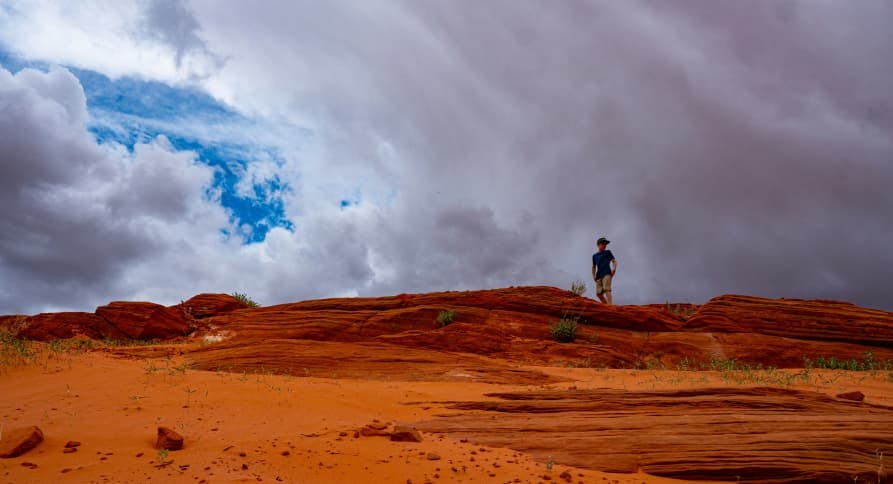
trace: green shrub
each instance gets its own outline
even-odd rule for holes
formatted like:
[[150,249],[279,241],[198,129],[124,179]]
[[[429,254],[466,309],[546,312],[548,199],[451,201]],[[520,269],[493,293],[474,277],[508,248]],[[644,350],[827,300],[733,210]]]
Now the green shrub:
[[554,325],[551,328],[552,335],[555,340],[559,342],[572,342],[575,340],[576,336],[577,325],[579,320],[579,316],[571,316],[565,315]]
[[439,312],[436,320],[437,322],[437,327],[444,327],[454,322],[456,314],[455,310],[443,310]]
[[578,279],[572,282],[570,291],[579,296],[583,295],[586,292],[587,288],[586,284],[581,280]]
[[807,357],[803,357],[805,368],[811,368],[854,371],[888,371],[893,368],[893,360],[876,360],[872,352],[869,351],[864,353],[864,357],[862,360],[852,359],[847,360],[843,359],[839,359],[833,356],[829,357],[820,356],[814,360]]
[[250,307],[255,308],[259,307],[259,304],[248,296],[247,294],[237,292],[233,292],[232,296],[237,299],[244,303]]

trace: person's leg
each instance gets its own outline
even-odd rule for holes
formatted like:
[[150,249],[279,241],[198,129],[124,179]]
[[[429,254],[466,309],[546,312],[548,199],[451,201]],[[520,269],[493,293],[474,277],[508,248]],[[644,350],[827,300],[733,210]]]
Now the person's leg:
[[594,281],[596,282],[596,286],[595,290],[598,298],[602,303],[607,303],[607,302],[604,295],[604,289],[603,284],[604,278]]
[[605,295],[605,299],[607,300],[607,304],[612,304],[612,275],[606,275],[602,280],[602,284]]

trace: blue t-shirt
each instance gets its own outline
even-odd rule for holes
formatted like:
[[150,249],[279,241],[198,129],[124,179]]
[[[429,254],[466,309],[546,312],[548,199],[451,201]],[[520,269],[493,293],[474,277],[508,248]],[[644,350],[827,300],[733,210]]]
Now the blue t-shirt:
[[610,262],[615,258],[610,250],[605,250],[593,254],[592,258],[593,264],[597,268],[595,280],[598,280],[611,273]]

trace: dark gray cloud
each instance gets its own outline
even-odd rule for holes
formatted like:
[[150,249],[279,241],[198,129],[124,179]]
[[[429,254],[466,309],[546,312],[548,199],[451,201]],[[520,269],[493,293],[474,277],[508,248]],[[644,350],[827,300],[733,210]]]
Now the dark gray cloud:
[[[893,307],[884,279],[893,266],[890,180],[893,176],[890,116],[892,78],[890,6],[880,1],[854,4],[803,2],[571,3],[489,2],[462,9],[452,3],[409,2],[366,10],[331,5],[322,11],[296,10],[279,21],[270,18],[282,11],[254,11],[254,24],[236,35],[291,39],[284,47],[298,62],[274,50],[271,65],[253,66],[265,77],[274,69],[308,76],[276,93],[293,97],[288,109],[314,109],[325,114],[344,160],[368,160],[363,141],[371,132],[390,141],[402,155],[399,169],[380,172],[400,186],[402,201],[416,213],[387,219],[385,225],[418,227],[419,218],[443,223],[422,224],[417,237],[381,240],[372,235],[369,245],[411,255],[392,259],[402,290],[422,290],[450,283],[466,287],[514,282],[568,284],[562,277],[587,274],[588,254],[597,233],[611,236],[622,265],[618,299],[637,302],[671,299],[701,300],[728,291],[770,296],[839,298],[879,307]],[[486,218],[506,233],[530,234],[525,251],[480,231],[442,245],[453,227],[475,227]],[[225,18],[214,17],[208,25],[226,25],[227,34],[239,30]],[[480,253],[502,251],[507,257],[481,261]],[[492,215],[454,210],[469,203]],[[518,281],[501,275],[514,271],[524,275]],[[458,276],[442,280],[444,271]]]

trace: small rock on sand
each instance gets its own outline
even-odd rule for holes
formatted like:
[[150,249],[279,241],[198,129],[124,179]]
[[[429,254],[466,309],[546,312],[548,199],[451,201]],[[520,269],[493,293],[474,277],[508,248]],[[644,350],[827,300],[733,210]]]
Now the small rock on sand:
[[68,441],[65,445],[64,447],[67,448],[75,448],[80,446],[81,444],[80,442],[76,441]]
[[373,420],[373,422],[366,425],[360,429],[359,434],[365,437],[376,436],[390,436],[390,432],[387,431],[389,424],[381,422],[377,420]]
[[12,458],[20,456],[34,448],[44,440],[43,432],[36,426],[30,426],[11,430],[3,432],[0,442],[0,458]]
[[422,442],[422,437],[419,431],[413,428],[406,426],[401,426],[397,425],[394,429],[390,436],[390,440],[400,442]]
[[428,453],[427,456],[427,460],[432,461],[439,460],[441,459],[440,455],[439,455],[435,453]]
[[851,392],[841,393],[836,396],[837,398],[861,402],[865,399],[865,395],[860,391],[855,391]]
[[167,427],[159,426],[157,435],[156,448],[160,449],[175,450],[180,450],[183,446],[183,437],[175,431]]

